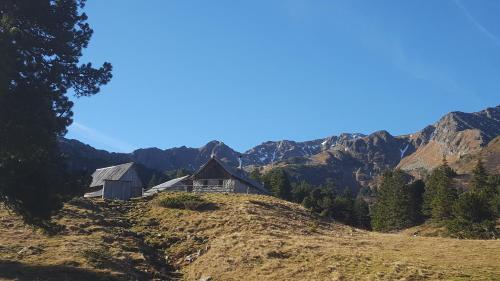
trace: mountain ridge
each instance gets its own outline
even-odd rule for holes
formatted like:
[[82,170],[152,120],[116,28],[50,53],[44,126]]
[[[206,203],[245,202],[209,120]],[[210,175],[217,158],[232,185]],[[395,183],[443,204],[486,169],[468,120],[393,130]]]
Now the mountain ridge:
[[385,170],[397,167],[407,171],[416,177],[440,164],[444,155],[451,162],[456,162],[467,155],[477,153],[500,134],[500,106],[494,106],[477,112],[469,113],[454,111],[443,116],[436,122],[415,133],[395,136],[383,129],[367,135],[356,133],[348,133],[307,141],[298,142],[292,140],[266,141],[242,153],[235,150],[218,140],[214,140],[199,148],[182,146],[173,148],[161,149],[155,147],[138,149],[130,153],[117,153],[99,150],[75,140],[61,139],[61,149],[68,159],[70,170],[92,170],[98,167],[132,161],[161,172],[179,169],[196,170],[213,155],[231,166],[238,166],[240,156],[246,169],[262,168],[267,169],[278,167],[289,169],[296,180],[311,179],[318,176],[323,181],[329,179],[345,184],[361,186],[369,186],[379,174]]

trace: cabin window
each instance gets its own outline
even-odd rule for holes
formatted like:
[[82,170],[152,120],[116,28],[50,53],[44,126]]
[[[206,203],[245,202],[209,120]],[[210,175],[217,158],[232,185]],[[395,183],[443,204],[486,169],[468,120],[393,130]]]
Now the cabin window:
[[224,180],[220,179],[222,180],[219,180],[219,186],[223,186]]

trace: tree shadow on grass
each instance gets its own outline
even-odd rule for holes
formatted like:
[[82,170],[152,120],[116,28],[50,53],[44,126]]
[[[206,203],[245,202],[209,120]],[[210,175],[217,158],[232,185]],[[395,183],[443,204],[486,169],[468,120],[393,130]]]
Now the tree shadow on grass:
[[31,281],[35,280],[40,281],[50,280],[59,281],[59,280],[64,281],[70,280],[75,281],[85,281],[89,280],[102,281],[112,281],[131,280],[124,276],[117,276],[109,273],[93,271],[86,269],[62,265],[31,265],[14,261],[10,261],[0,260],[0,279],[10,279],[22,281]]

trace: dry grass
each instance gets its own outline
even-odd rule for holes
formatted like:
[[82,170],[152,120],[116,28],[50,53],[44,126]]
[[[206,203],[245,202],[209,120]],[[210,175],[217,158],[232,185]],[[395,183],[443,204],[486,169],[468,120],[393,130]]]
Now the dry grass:
[[54,219],[55,222],[66,227],[61,233],[51,236],[23,225],[19,218],[0,207],[0,280],[139,280],[150,280],[155,277],[170,276],[170,268],[165,264],[158,266],[155,259],[155,251],[150,249],[141,237],[129,230],[131,223],[126,215],[133,204],[116,202],[91,201],[84,199],[80,199],[67,204],[60,214]]
[[[500,280],[500,241],[455,240],[435,237],[413,237],[410,233],[390,234],[371,233],[320,219],[298,205],[265,196],[211,194],[201,195],[205,201],[214,203],[218,208],[201,211],[165,208],[158,205],[157,201],[177,195],[165,193],[151,199],[109,206],[109,203],[81,200],[96,210],[68,205],[63,214],[57,221],[67,226],[66,232],[51,238],[25,228],[14,218],[1,211],[0,230],[0,279],[11,280],[34,280],[36,275],[40,280],[99,280],[114,279],[126,280],[127,276],[142,280],[175,278],[160,265],[168,264],[180,270],[184,280],[196,280],[209,276],[216,280]],[[113,263],[95,266],[80,252],[85,249],[106,249],[114,259]],[[33,246],[28,256],[17,253],[26,246]],[[113,216],[117,216],[107,222],[93,216]],[[114,211],[108,208],[119,208]]]

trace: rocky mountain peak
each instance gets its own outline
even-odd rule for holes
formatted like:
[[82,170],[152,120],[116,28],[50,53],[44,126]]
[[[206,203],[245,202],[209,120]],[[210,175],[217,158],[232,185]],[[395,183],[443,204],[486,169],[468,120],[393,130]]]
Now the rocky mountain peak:
[[167,149],[151,148],[139,149],[131,153],[112,153],[102,150],[97,150],[76,140],[61,139],[60,142],[63,153],[68,157],[70,168],[76,170],[86,169],[90,171],[96,168],[133,161],[160,172],[182,168],[195,171],[213,155],[230,166],[238,167],[238,157],[242,156],[244,166],[290,167],[296,177],[313,181],[317,179],[332,179],[340,184],[357,185],[369,185],[378,174],[387,169],[398,167],[411,172],[431,169],[440,163],[444,154],[451,163],[480,150],[490,141],[500,135],[500,105],[474,113],[452,112],[444,116],[434,124],[428,126],[416,133],[395,137],[383,129],[368,135],[357,133],[345,133],[320,139],[300,142],[290,140],[266,141],[243,153],[239,153],[220,141],[214,140],[199,148],[181,147]]

